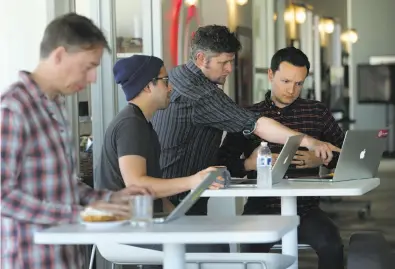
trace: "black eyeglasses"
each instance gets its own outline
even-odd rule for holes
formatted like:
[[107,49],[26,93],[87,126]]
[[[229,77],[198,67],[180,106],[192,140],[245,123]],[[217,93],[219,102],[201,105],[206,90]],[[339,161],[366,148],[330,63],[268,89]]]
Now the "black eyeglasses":
[[154,81],[163,80],[165,84],[166,87],[168,87],[169,83],[169,77],[165,76],[167,77],[157,77],[152,79],[152,81]]

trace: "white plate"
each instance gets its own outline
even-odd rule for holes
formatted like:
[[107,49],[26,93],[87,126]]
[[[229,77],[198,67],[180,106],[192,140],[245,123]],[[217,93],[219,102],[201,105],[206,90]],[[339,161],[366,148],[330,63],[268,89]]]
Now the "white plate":
[[81,223],[90,229],[107,229],[124,225],[130,221],[126,220],[122,220],[120,221],[115,221],[97,222],[88,222],[82,221]]

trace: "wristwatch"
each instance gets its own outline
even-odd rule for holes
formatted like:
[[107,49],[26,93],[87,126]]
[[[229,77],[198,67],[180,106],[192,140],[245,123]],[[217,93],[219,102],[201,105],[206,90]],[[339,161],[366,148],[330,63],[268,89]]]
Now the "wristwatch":
[[247,138],[250,138],[254,133],[256,129],[257,125],[257,121],[249,123],[248,123],[246,128],[242,131],[244,136]]

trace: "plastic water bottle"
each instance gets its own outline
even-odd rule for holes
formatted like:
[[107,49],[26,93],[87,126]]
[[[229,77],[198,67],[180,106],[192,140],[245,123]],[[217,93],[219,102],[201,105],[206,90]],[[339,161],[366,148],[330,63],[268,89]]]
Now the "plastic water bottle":
[[261,142],[261,144],[258,150],[257,161],[257,187],[260,188],[271,188],[272,186],[272,154],[267,142]]

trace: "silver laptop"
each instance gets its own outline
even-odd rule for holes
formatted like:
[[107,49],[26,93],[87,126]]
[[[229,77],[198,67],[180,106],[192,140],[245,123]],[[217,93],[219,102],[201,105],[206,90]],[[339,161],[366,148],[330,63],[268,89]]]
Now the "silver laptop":
[[154,223],[166,223],[173,220],[177,219],[185,215],[189,209],[193,206],[200,197],[203,192],[215,181],[217,177],[221,175],[219,171],[214,171],[216,172],[211,172],[207,174],[206,178],[194,189],[190,191],[190,192],[181,202],[176,208],[166,216],[161,213],[159,218],[158,215],[154,214]]
[[317,179],[312,177],[294,178],[288,180],[296,181],[326,181],[335,182],[359,179],[374,178],[377,174],[382,155],[385,149],[388,134],[388,130],[350,130],[346,132],[338,162],[333,175],[324,175]]
[[[294,156],[299,148],[302,141],[305,135],[297,135],[289,137],[283,147],[272,169],[272,180],[273,184],[279,183],[284,177],[288,169],[288,168],[292,161]],[[234,184],[245,183],[241,186],[245,186],[245,184],[256,184],[256,179],[247,179],[233,178],[230,184]]]

